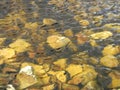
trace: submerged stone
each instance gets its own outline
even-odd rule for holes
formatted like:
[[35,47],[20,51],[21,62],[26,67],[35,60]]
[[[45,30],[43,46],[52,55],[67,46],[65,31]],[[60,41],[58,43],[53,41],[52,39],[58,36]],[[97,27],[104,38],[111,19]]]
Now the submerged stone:
[[57,79],[63,83],[65,83],[67,80],[67,74],[66,76],[65,71],[60,71],[56,72],[56,75]]
[[10,48],[2,48],[4,49],[0,49],[0,57],[2,57],[6,59],[7,59],[11,58],[15,56],[15,50]]
[[20,87],[20,89],[24,89],[37,83],[37,82],[36,78],[30,75],[28,75],[25,73],[19,73],[16,78],[18,81],[20,85],[19,89]]
[[65,58],[61,58],[63,59],[59,59],[56,61],[52,63],[57,66],[58,66],[63,69],[65,69],[65,68],[67,65],[67,59]]
[[62,87],[63,90],[80,90],[78,86],[67,84],[63,84]]
[[112,79],[112,81],[109,85],[108,87],[111,88],[119,88],[120,86],[120,72],[118,71],[114,71],[109,74],[109,75]]
[[43,65],[32,64],[34,63],[28,63],[26,62],[22,64],[21,67],[20,71],[17,76],[16,80],[20,83],[20,89],[26,88],[33,85],[38,86],[45,85],[49,84],[50,78],[50,76],[48,76],[47,72],[49,69],[48,70],[49,66],[45,65],[41,66]]
[[27,66],[31,66],[33,68],[34,72],[34,74],[40,76],[45,74],[46,73],[46,69],[43,69],[45,68],[41,65],[34,64],[32,63],[26,63],[28,62],[24,63],[20,66],[23,68]]
[[[49,75],[52,75],[53,77],[55,77],[55,78],[53,78],[56,83],[56,81],[59,80],[60,82],[65,83],[67,81],[67,75],[66,72],[62,70],[62,71],[50,71],[48,72]],[[56,79],[58,79],[56,80]],[[56,78],[56,79],[55,79]],[[53,80],[52,81],[53,81]]]
[[37,29],[38,25],[38,23],[37,22],[33,23],[30,22],[25,24],[25,28],[30,29],[35,29],[33,30]]
[[37,80],[35,75],[34,74],[33,68],[31,66],[28,66],[21,68],[19,73],[18,73],[16,78],[18,81],[20,85],[20,87],[18,88],[23,89],[33,85],[37,83]]
[[17,40],[9,45],[9,47],[13,49],[18,53],[26,51],[30,45],[30,44],[23,39],[17,39]]
[[116,57],[111,55],[109,55],[102,57],[100,60],[100,64],[104,65],[102,66],[110,67],[111,68],[116,67],[120,64],[119,63]]
[[97,22],[102,20],[103,19],[103,15],[98,15],[100,16],[95,16],[93,17],[94,21],[96,21]]
[[51,84],[49,85],[44,86],[43,85],[42,90],[54,90],[55,88],[55,84]]
[[92,37],[90,38],[97,39],[106,39],[110,37],[111,36],[113,36],[112,32],[108,31],[102,31],[104,32],[99,32],[89,35]]
[[81,15],[75,15],[74,18],[76,21],[79,21],[83,19],[79,16]]
[[103,27],[108,29],[112,29],[119,30],[120,28],[120,23],[107,23],[109,24],[105,24]]
[[31,66],[27,66],[23,68],[21,68],[20,73],[24,72],[25,73],[28,75],[33,75],[33,68]]
[[87,83],[81,90],[102,90],[102,88],[100,88],[100,87],[97,83],[96,81],[91,81]]
[[71,64],[67,66],[69,67],[66,68],[66,70],[70,75],[70,77],[72,77],[77,74],[82,72],[82,66],[81,65]]
[[83,26],[88,26],[90,24],[88,20],[81,20],[80,19],[79,24]]
[[47,43],[54,49],[60,48],[65,46],[69,43],[71,42],[70,39],[63,36],[57,35],[51,35],[53,36],[49,36],[47,39]]
[[56,23],[57,21],[53,19],[49,18],[44,18],[43,20],[43,24],[46,25],[52,25]]
[[64,31],[64,35],[68,37],[73,37],[74,35],[73,36],[73,31],[70,29],[68,29]]
[[75,35],[77,38],[77,43],[79,44],[83,44],[89,40],[87,36],[80,32]]
[[6,90],[16,90],[15,87],[14,88],[12,84],[8,84]]
[[120,51],[119,50],[119,46],[115,46],[115,47],[112,45],[106,45],[108,46],[104,47],[103,52],[102,50],[103,55],[115,55],[119,53]]
[[83,65],[83,71],[74,76],[71,80],[68,81],[69,84],[79,85],[80,84],[84,85],[88,83],[90,81],[94,80],[96,78],[97,74],[97,73],[92,66],[88,65]]

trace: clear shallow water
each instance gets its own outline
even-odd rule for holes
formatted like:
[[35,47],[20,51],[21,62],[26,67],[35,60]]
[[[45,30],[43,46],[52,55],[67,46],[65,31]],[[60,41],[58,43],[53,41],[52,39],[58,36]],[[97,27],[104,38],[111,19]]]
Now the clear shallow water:
[[[102,51],[104,47],[110,44],[116,45],[120,45],[120,43],[119,38],[120,34],[116,32],[116,29],[112,30],[112,29],[109,30],[115,34],[111,37],[105,40],[96,40],[96,42],[100,45],[96,47],[91,46],[89,41],[82,45],[77,44],[76,38],[75,35],[79,32],[83,32],[86,30],[92,30],[93,32],[97,32],[105,30],[103,26],[106,24],[113,23],[119,23],[120,21],[120,1],[118,0],[103,0],[99,1],[99,0],[95,1],[87,0],[75,0],[80,3],[70,4],[67,0],[60,6],[55,4],[51,5],[47,5],[50,0],[20,0],[10,0],[12,1],[5,0],[1,0],[0,3],[0,19],[0,37],[3,38],[3,37],[7,38],[0,47],[1,49],[4,48],[9,47],[9,45],[19,38],[22,38],[28,41],[32,46],[32,48],[30,52],[34,52],[35,53],[35,57],[34,58],[30,58],[28,54],[29,51],[17,54],[16,57],[17,62],[31,62],[35,64],[38,64],[42,62],[42,64],[48,63],[47,64],[53,65],[53,62],[60,58],[65,58],[69,59],[68,64],[88,64],[94,67],[97,73],[98,73],[98,77],[96,79],[97,83],[98,81],[99,86],[104,87],[101,89],[105,90],[110,89],[106,86],[111,82],[111,78],[107,75],[112,71],[118,71],[120,70],[120,66],[111,69],[98,64],[97,65],[92,62],[90,58],[93,57],[99,61],[102,56]],[[72,42],[77,46],[78,50],[77,52],[74,52],[70,49],[67,46],[61,49],[55,50],[46,44],[46,41],[47,37],[51,35],[52,35],[50,29],[56,29],[54,33],[57,32],[63,35],[64,35],[64,31],[67,29],[71,29],[74,35],[74,37],[69,37]],[[83,15],[82,19],[88,20],[90,24],[89,25],[85,27],[79,24],[79,22],[74,19],[75,14],[76,15],[81,15],[81,11],[88,15],[86,16]],[[51,26],[42,26],[43,24],[43,19],[45,18],[50,18],[55,19],[58,23]],[[30,23],[33,23],[37,22],[39,26],[35,30],[26,28],[24,28],[25,24],[30,22]],[[94,22],[94,17],[96,16],[100,16],[103,15],[103,19],[100,21],[100,25],[96,26]],[[1,64],[1,69],[8,66],[6,65],[8,64],[3,64],[2,66]],[[14,79],[12,80],[8,80],[8,82],[14,84]],[[52,69],[60,71],[59,70],[59,68],[54,68],[54,65]],[[43,61],[38,61],[39,57],[43,59]],[[18,30],[17,31],[15,27],[12,26],[18,26]],[[119,52],[115,57],[119,58]],[[37,14],[37,16],[34,16],[33,12]],[[24,11],[25,15],[20,12]],[[88,57],[84,57],[87,53]],[[20,70],[19,66],[16,70]],[[16,19],[15,15],[18,15]],[[43,46],[41,43],[45,43]],[[13,69],[14,65],[13,66],[11,65]],[[7,77],[11,78],[10,76]],[[3,71],[0,72],[3,73]],[[73,8],[71,9],[68,8]],[[41,46],[38,45],[40,44]]]

